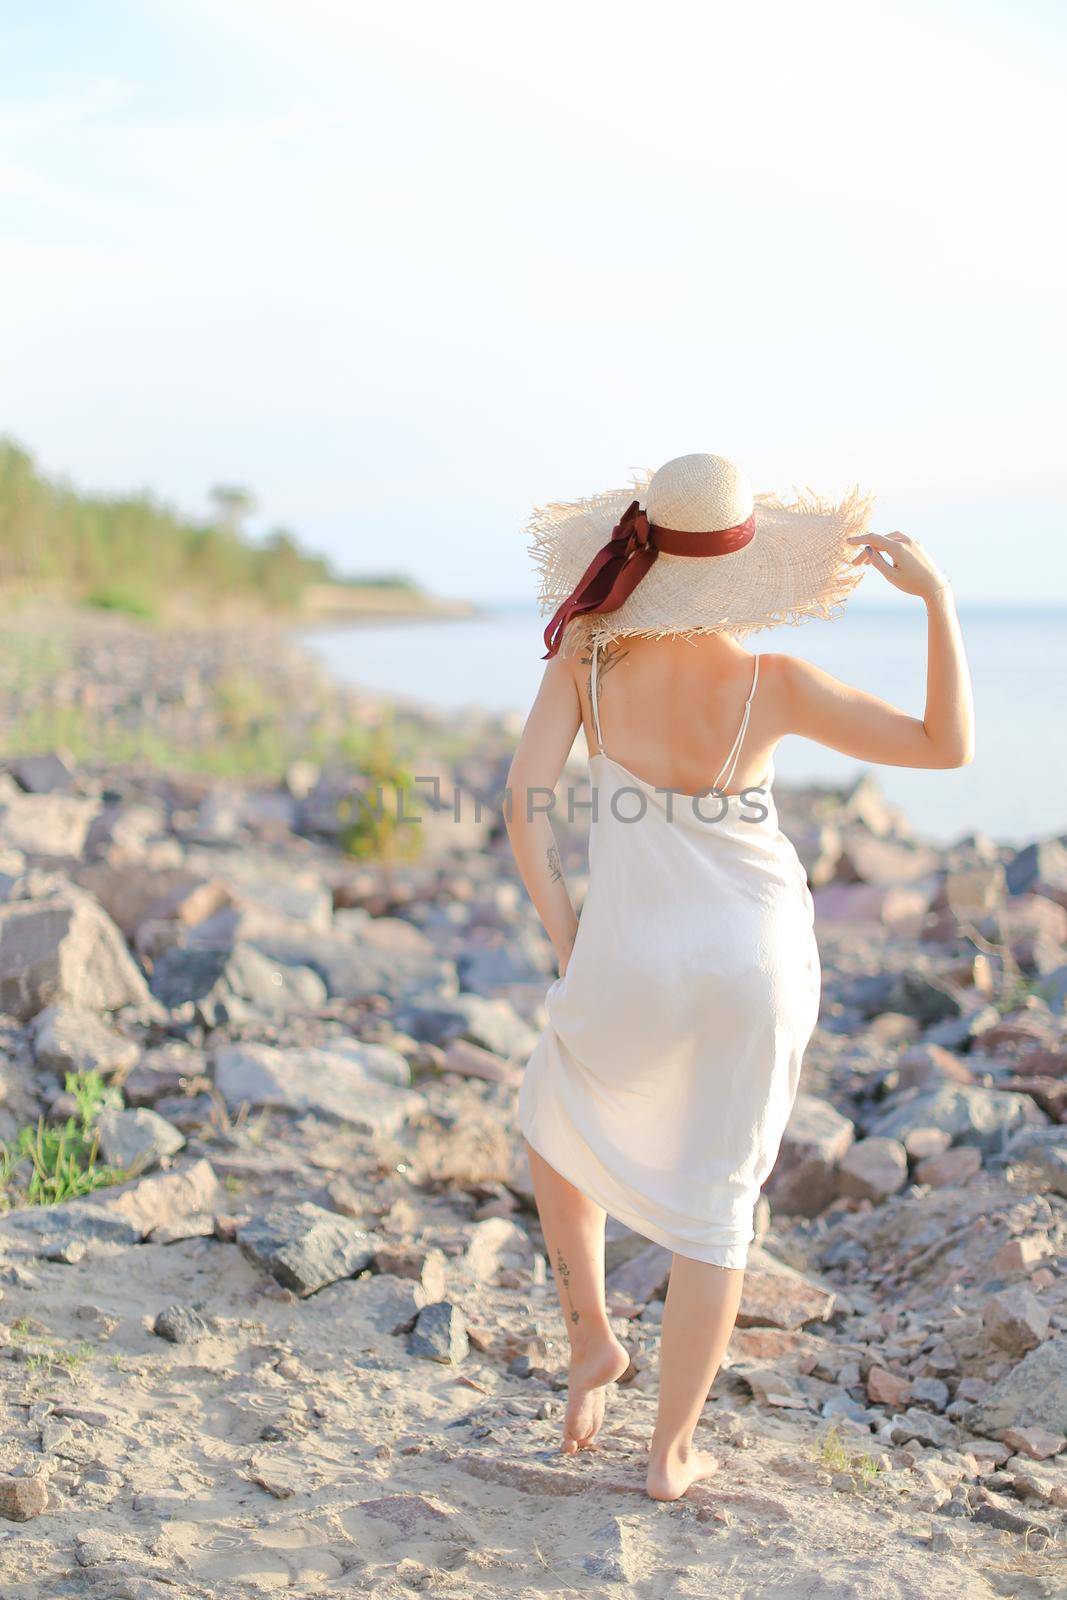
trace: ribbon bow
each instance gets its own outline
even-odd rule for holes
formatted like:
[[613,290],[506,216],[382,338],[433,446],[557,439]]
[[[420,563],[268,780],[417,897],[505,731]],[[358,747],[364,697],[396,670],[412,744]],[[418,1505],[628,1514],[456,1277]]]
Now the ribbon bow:
[[613,530],[610,540],[595,555],[569,597],[560,605],[545,630],[546,660],[554,657],[559,650],[567,624],[576,616],[594,612],[608,612],[618,609],[634,590],[657,558],[659,552],[653,538],[653,531],[646,514],[635,498]]

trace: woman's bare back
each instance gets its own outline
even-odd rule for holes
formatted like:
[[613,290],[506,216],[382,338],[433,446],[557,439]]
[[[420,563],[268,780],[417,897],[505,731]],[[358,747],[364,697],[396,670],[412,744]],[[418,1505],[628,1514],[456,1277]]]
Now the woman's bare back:
[[[730,756],[753,684],[754,656],[723,634],[683,637],[622,639],[600,646],[597,663],[598,697],[603,748],[612,760],[648,784],[684,794],[699,794],[710,788]],[[772,706],[776,692],[775,656],[761,656],[758,683],[742,745],[727,787],[734,793],[759,784],[765,777],[780,734]],[[592,654],[586,647],[574,656],[572,670],[582,709],[582,723],[591,754],[599,748],[593,719],[590,689]]]

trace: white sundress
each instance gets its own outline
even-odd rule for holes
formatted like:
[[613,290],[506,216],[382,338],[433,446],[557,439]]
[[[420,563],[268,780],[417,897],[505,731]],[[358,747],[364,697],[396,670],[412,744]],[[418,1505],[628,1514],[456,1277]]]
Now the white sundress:
[[[601,736],[594,646],[590,690],[597,749],[589,758],[594,805],[590,824],[588,889],[566,974],[551,985],[546,996],[547,1021],[527,1066],[519,1095],[519,1120],[525,1138],[550,1166],[620,1222],[680,1255],[728,1268],[744,1267],[753,1233],[753,1208],[776,1157],[797,1091],[802,1058],[818,1016],[821,974],[813,926],[813,902],[799,858],[778,824],[769,771],[762,784],[733,795],[694,797],[658,788],[607,755]],[[737,766],[758,681],[759,656],[737,736],[712,790],[728,791]]]

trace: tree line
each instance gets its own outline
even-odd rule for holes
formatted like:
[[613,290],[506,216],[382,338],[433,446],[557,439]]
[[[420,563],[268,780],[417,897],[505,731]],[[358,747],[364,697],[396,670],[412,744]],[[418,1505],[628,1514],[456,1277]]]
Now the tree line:
[[119,495],[85,493],[41,470],[31,455],[12,438],[0,438],[0,582],[9,597],[25,593],[55,593],[78,602],[150,616],[164,612],[177,600],[209,609],[239,601],[272,609],[295,609],[308,585],[334,581],[327,561],[304,550],[294,536],[282,527],[260,540],[249,539],[242,525],[255,508],[253,496],[241,487],[220,484],[210,493],[215,514],[204,520],[187,517],[147,492]]

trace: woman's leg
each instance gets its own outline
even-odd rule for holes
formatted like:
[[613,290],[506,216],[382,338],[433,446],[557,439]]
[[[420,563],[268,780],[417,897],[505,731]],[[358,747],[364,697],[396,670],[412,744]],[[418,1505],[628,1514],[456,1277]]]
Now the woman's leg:
[[647,1480],[648,1494],[659,1500],[678,1499],[694,1481],[716,1470],[715,1458],[693,1449],[694,1432],[735,1323],[744,1276],[744,1269],[725,1269],[675,1254],[664,1308],[660,1357],[660,1390],[657,1422],[652,1441]]
[[572,1453],[593,1443],[604,1415],[604,1386],[622,1375],[629,1363],[628,1353],[611,1331],[605,1305],[604,1282],[604,1211],[561,1176],[527,1145],[536,1198],[545,1242],[570,1343],[568,1403],[564,1427],[563,1452]]

